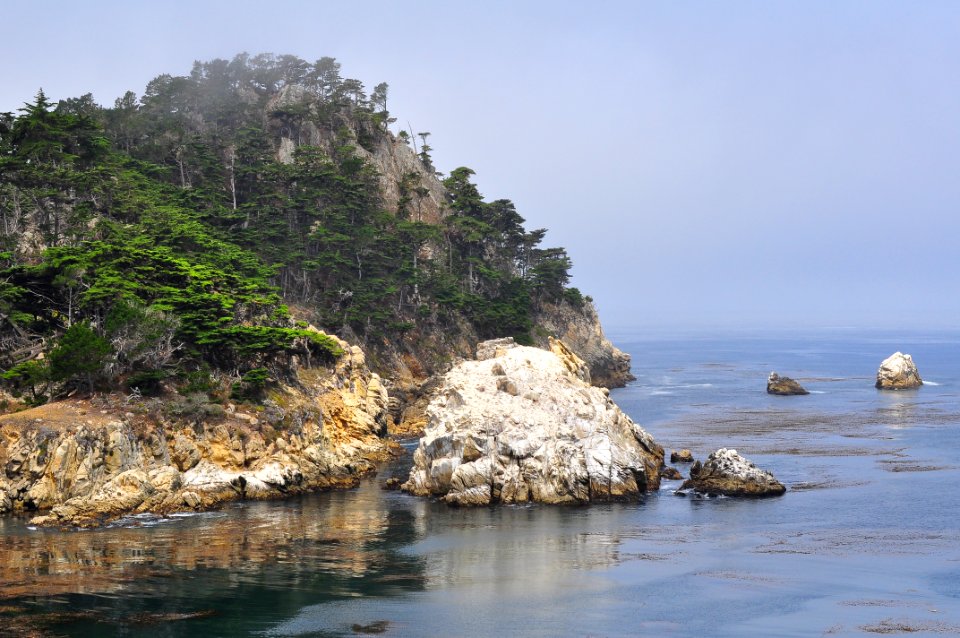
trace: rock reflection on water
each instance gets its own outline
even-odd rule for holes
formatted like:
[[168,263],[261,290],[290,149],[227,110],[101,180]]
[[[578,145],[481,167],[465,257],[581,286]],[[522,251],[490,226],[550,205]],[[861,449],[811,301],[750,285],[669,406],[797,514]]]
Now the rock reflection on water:
[[358,492],[315,495],[283,503],[252,503],[230,507],[224,511],[168,518],[134,517],[106,530],[65,532],[39,530],[27,531],[20,520],[0,519],[0,600],[77,593],[115,593],[135,587],[146,578],[205,569],[228,570],[234,579],[242,580],[247,572],[260,579],[266,566],[282,566],[286,586],[295,586],[300,574],[311,578],[318,572],[334,572],[345,578],[365,577],[391,563],[391,537],[414,537],[418,534],[416,517],[404,516],[378,505],[375,485],[369,484]]

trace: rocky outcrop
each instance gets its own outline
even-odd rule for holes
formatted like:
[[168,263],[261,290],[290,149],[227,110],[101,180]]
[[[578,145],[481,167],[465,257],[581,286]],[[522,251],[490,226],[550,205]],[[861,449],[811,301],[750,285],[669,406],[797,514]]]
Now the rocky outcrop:
[[798,395],[807,395],[810,393],[796,381],[787,377],[781,377],[775,372],[771,372],[768,377],[767,384],[767,393],[770,394],[783,396]]
[[904,354],[898,351],[883,361],[879,367],[875,386],[879,389],[908,389],[920,387],[924,383],[910,354]]
[[[363,125],[357,119],[335,115],[337,122],[333,127],[320,127],[315,122],[322,117],[318,112],[319,105],[315,97],[303,86],[292,84],[284,86],[268,103],[266,110],[267,128],[276,135],[276,159],[282,163],[293,163],[297,147],[304,145],[320,147],[333,157],[336,146],[344,144],[339,136],[346,131],[353,139],[355,153],[376,167],[384,209],[395,211],[404,195],[400,190],[409,193],[408,211],[412,220],[436,224],[443,220],[446,192],[432,167],[426,166],[414,148],[391,134],[379,135],[372,139],[368,132],[366,145],[359,143],[360,133],[357,127]],[[290,116],[292,113],[310,113],[313,117]]]
[[682,449],[678,451],[677,450],[671,451],[670,460],[671,463],[691,463],[695,460],[692,452],[688,449]]
[[[617,348],[606,338],[595,307],[591,301],[585,300],[582,306],[578,308],[565,301],[559,304],[544,304],[533,320],[539,328],[534,332],[554,337],[562,341],[588,365],[593,385],[610,388],[622,387],[636,378],[630,373],[631,361],[630,356]],[[537,345],[548,347],[547,336],[539,336]]]
[[0,512],[10,510],[45,512],[33,520],[39,525],[94,526],[126,513],[150,511],[159,513],[211,507],[226,501],[244,498],[263,499],[327,488],[352,486],[387,454],[386,431],[387,394],[377,375],[369,372],[361,349],[341,343],[346,352],[332,368],[300,369],[298,385],[279,387],[258,411],[250,408],[195,406],[189,419],[171,418],[164,411],[172,398],[123,403],[119,397],[58,402],[0,417]]
[[479,344],[477,360],[460,363],[444,376],[442,385],[427,409],[428,427],[414,455],[414,466],[402,489],[416,495],[438,497],[454,505],[484,505],[494,503],[581,503],[632,498],[659,485],[663,450],[646,431],[624,414],[612,401],[607,390],[589,386],[587,365],[562,343],[551,338],[548,350],[518,346],[510,338]]
[[771,473],[758,468],[751,462],[732,449],[721,448],[711,454],[704,463],[697,462],[691,467],[690,478],[681,485],[681,490],[691,489],[701,494],[715,494],[731,496],[771,496],[783,494],[786,489]]

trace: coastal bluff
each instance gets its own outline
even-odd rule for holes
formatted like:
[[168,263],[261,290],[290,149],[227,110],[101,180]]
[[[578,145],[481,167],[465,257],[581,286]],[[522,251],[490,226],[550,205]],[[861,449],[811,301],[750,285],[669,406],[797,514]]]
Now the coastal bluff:
[[464,361],[447,373],[427,409],[428,426],[414,455],[414,465],[402,489],[414,495],[438,497],[450,505],[476,506],[498,503],[582,503],[636,498],[645,491],[658,489],[664,450],[651,436],[618,408],[605,389],[590,386],[589,366],[559,340],[549,339],[549,350],[520,346],[508,338],[480,343],[475,361]]
[[172,404],[171,398],[129,401],[118,395],[101,395],[92,399],[68,399],[0,417],[0,512],[37,512],[32,524],[49,526],[90,527],[101,525],[124,515],[148,511],[163,514],[177,511],[207,509],[230,500],[278,498],[314,490],[356,486],[360,477],[374,470],[376,462],[388,458],[390,445],[386,438],[387,393],[378,375],[370,371],[360,348],[339,342],[345,353],[331,367],[299,369],[296,384],[283,385],[260,407],[209,404],[188,397]]

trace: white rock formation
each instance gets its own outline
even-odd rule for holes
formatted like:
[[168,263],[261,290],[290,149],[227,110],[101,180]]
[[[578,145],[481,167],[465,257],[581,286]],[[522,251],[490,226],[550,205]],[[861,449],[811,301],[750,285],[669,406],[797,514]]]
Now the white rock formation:
[[903,354],[898,351],[883,361],[878,369],[876,387],[880,389],[903,389],[920,387],[923,383],[917,368],[910,354]]
[[414,455],[414,466],[403,489],[416,495],[441,497],[451,505],[484,505],[492,503],[581,503],[629,498],[659,486],[659,470],[663,462],[663,450],[646,431],[624,414],[612,401],[607,390],[589,386],[587,366],[560,341],[550,340],[551,351],[515,345],[510,339],[479,344],[477,361],[466,361],[451,369],[427,409],[428,427]]
[[730,496],[767,496],[784,494],[786,489],[770,472],[760,469],[733,449],[721,448],[711,454],[703,464],[696,462],[690,471],[690,478],[681,486],[681,490],[689,489],[708,494],[722,494]]

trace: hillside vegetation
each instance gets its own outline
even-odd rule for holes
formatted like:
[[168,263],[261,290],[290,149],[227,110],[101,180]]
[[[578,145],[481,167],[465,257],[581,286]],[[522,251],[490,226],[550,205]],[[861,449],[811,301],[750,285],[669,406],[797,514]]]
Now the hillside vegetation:
[[309,63],[294,56],[240,55],[231,60],[198,61],[188,76],[161,75],[149,83],[140,98],[130,91],[106,108],[88,95],[53,102],[41,91],[17,113],[0,114],[0,375],[10,388],[35,403],[76,390],[123,388],[148,394],[170,385],[192,392],[231,391],[235,397],[255,400],[266,385],[289,374],[290,366],[330,362],[342,354],[338,343],[313,327],[344,336],[376,352],[431,335],[468,332],[474,338],[512,336],[522,343],[533,339],[538,308],[552,304],[583,305],[579,291],[568,287],[570,260],[562,248],[543,248],[544,229],[528,230],[510,200],[484,201],[465,166],[440,175],[432,164],[427,133],[392,132],[386,83],[367,93],[361,81],[341,77],[339,63],[328,57]]

